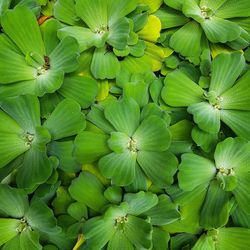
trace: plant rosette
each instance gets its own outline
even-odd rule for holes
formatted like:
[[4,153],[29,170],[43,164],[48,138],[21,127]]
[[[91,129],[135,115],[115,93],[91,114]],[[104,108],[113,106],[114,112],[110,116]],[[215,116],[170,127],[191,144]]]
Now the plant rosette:
[[75,157],[82,163],[91,163],[97,161],[101,173],[107,178],[111,179],[113,184],[121,186],[126,186],[134,182],[137,178],[136,176],[139,170],[141,176],[144,173],[154,184],[160,187],[165,187],[173,182],[173,176],[176,171],[178,162],[176,158],[172,153],[168,152],[171,142],[171,135],[168,127],[168,123],[160,117],[158,113],[145,112],[141,112],[139,106],[135,100],[131,98],[124,98],[120,100],[112,101],[104,106],[102,110],[94,105],[86,118],[98,128],[93,131],[84,131],[78,134],[75,140]]

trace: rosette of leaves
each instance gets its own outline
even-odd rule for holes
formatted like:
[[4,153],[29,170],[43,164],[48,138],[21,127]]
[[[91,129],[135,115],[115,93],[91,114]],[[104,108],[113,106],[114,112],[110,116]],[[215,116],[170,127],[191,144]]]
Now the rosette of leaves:
[[0,95],[3,97],[24,94],[32,94],[38,96],[42,96],[46,93],[53,93],[61,87],[64,79],[64,74],[74,71],[78,66],[77,60],[79,47],[77,42],[73,37],[68,37],[60,41],[57,39],[56,32],[60,27],[60,23],[54,20],[44,27],[43,32],[41,31],[34,14],[26,6],[17,6],[12,10],[8,10],[2,17],[1,22],[4,33],[0,35],[0,45],[2,49],[0,53]]
[[10,186],[1,184],[0,187],[1,202],[0,207],[0,243],[1,249],[6,250],[12,249],[13,250],[38,250],[43,249],[42,245],[42,241],[48,241],[47,234],[56,235],[62,230],[57,226],[57,222],[52,210],[44,203],[41,201],[34,201],[29,202],[27,194],[21,189],[11,188]]
[[250,120],[250,90],[249,79],[250,75],[249,71],[242,75],[245,64],[244,56],[240,52],[235,52],[230,54],[226,54],[222,53],[215,58],[212,63],[211,74],[211,80],[208,89],[204,89],[193,81],[187,74],[180,70],[177,70],[167,75],[165,79],[165,85],[162,91],[162,98],[168,105],[176,107],[188,107],[187,110],[193,117],[194,121],[202,131],[213,134],[218,133],[221,127],[221,121],[231,128],[236,135],[250,140],[249,118]]
[[121,186],[126,186],[136,181],[138,173],[140,176],[144,174],[156,185],[160,187],[165,187],[173,182],[173,176],[176,170],[177,164],[177,159],[173,154],[167,151],[171,143],[171,135],[168,128],[168,121],[163,119],[161,109],[155,108],[146,108],[141,111],[140,107],[136,101],[130,97],[119,100],[111,101],[103,107],[97,105],[93,106],[87,117],[90,122],[95,125],[95,129],[79,133],[75,140],[75,155],[78,160],[83,163],[89,163],[98,161],[98,166],[102,174],[107,178],[111,179],[113,184]]
[[201,189],[207,189],[206,196],[203,203],[200,214],[200,225],[207,229],[218,228],[225,225],[227,223],[231,209],[235,200],[236,204],[246,213],[250,212],[249,208],[250,196],[247,188],[250,177],[250,167],[249,163],[250,155],[250,143],[240,138],[228,138],[225,140],[217,144],[214,155],[214,160],[208,159],[202,156],[191,153],[183,154],[181,163],[179,167],[178,179],[180,188],[186,191],[191,191],[198,187]]
[[165,32],[166,41],[174,50],[197,64],[200,62],[199,58],[204,49],[208,49],[207,45],[207,41],[214,43],[225,43],[235,49],[241,49],[248,46],[250,39],[250,31],[247,24],[250,14],[250,5],[249,1],[241,0],[237,1],[231,0],[214,1],[212,0],[186,0],[180,1],[164,0],[166,6],[162,7],[156,14],[161,20],[163,29],[170,29]]
[[173,204],[168,196],[164,194],[158,196],[150,192],[127,193],[123,194],[122,189],[116,186],[105,187],[96,176],[84,170],[77,178],[73,180],[69,188],[69,192],[74,199],[88,207],[89,211],[95,211],[94,216],[83,223],[81,232],[86,241],[81,249],[100,249],[106,245],[108,249],[118,249],[122,240],[122,247],[125,249],[136,249],[140,248],[149,249],[154,245],[154,249],[166,249],[169,238],[169,234],[161,229],[160,226],[170,223],[179,219],[180,215],[175,204]]
[[94,77],[98,79],[113,79],[120,70],[120,65],[116,56],[113,52],[113,49],[122,50],[126,48],[130,36],[132,23],[126,16],[136,8],[137,1],[133,0],[120,1],[106,0],[99,1],[81,0],[74,1],[72,0],[62,1],[58,0],[55,5],[54,14],[57,19],[71,26],[67,26],[61,29],[58,34],[61,39],[70,36],[72,36],[76,38],[80,46],[80,51],[82,52],[92,47],[95,47],[91,64],[91,71]]
[[[64,142],[61,139],[76,135],[80,131],[85,127],[85,119],[81,111],[79,104],[72,100],[65,99],[58,104],[46,121],[41,122],[40,113],[40,104],[37,97],[29,95],[24,96],[10,97],[0,101],[0,118],[1,116],[0,135],[1,139],[0,146],[0,165],[6,176],[15,169],[17,169],[16,178],[16,182],[19,187],[30,188],[38,187],[37,185],[45,182],[51,175],[53,168],[56,168],[58,164],[57,156],[61,164],[65,163],[65,158],[72,158],[71,153],[73,146],[72,139]],[[57,151],[51,147],[47,152],[47,144],[50,142],[57,145]]]
[[221,227],[223,228],[212,229],[201,235],[192,249],[195,250],[205,249],[212,250],[222,250],[226,249],[231,250],[238,249],[242,249],[250,244],[250,229],[246,228],[234,227]]

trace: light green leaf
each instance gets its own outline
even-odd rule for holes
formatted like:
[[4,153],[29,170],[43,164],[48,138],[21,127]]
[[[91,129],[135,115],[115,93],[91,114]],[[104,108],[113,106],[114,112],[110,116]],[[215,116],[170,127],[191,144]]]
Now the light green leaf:
[[158,199],[157,195],[150,192],[145,192],[141,191],[135,194],[133,193],[126,193],[124,196],[124,202],[125,200],[128,204],[129,208],[128,213],[133,215],[137,216],[143,213],[145,213],[150,209],[156,205],[157,205],[158,201]]
[[112,219],[105,220],[100,217],[94,217],[86,222],[83,226],[83,231],[85,239],[87,239],[88,244],[88,248],[92,250],[98,249],[102,249],[110,239],[111,239],[115,232],[113,225],[113,223],[114,223]]
[[223,141],[217,144],[214,156],[215,161],[216,165],[217,168],[234,169],[235,171],[243,169],[243,170],[246,169],[247,163],[250,159],[250,154],[249,152],[250,146],[246,141],[239,138],[228,138]]
[[24,95],[26,96],[19,96],[7,98],[1,101],[0,100],[0,104],[1,108],[13,118],[25,132],[29,132],[30,134],[34,134],[35,132],[35,128],[40,125],[40,107],[39,102],[37,97],[29,95]]
[[194,104],[188,107],[188,112],[192,114],[195,122],[198,126],[201,129],[209,133],[215,133],[219,132],[220,128],[220,110],[215,108],[210,104],[206,102],[202,102],[200,103]]
[[[229,0],[216,0],[218,1],[210,0],[201,0],[200,3],[201,8],[203,6],[205,6],[212,9],[214,13],[218,8],[219,8],[227,1]],[[217,15],[217,12],[216,13]]]
[[237,39],[240,35],[241,31],[239,26],[233,22],[226,20],[214,16],[209,19],[205,19],[201,24],[202,27],[209,41],[216,43],[220,42],[223,43]]
[[43,248],[41,244],[39,242],[39,236],[40,236],[38,232],[29,230],[24,230],[20,235],[20,250],[27,250],[25,249],[34,250],[42,250]]
[[129,148],[130,138],[125,134],[121,132],[111,132],[111,136],[109,140],[108,139],[108,144],[111,150],[115,152],[116,153],[122,153]]
[[16,180],[18,187],[25,188],[33,188],[35,185],[43,183],[48,179],[52,172],[52,164],[47,155],[45,151],[45,146],[42,152],[41,149],[31,146],[31,148],[25,153],[23,163],[19,169],[17,173]]
[[[128,37],[129,39],[129,34],[130,30],[128,18],[123,17],[117,20],[109,26],[109,34],[107,40],[108,43],[114,48],[120,50],[122,50],[126,48]],[[117,2],[116,0],[115,2]],[[115,13],[117,13],[116,11]]]
[[77,42],[75,38],[69,37],[67,37],[63,39],[51,53],[49,56],[51,69],[61,70],[67,73],[71,72],[77,69],[78,65],[78,63],[77,59],[79,56],[79,47]]
[[96,176],[86,171],[84,171],[78,177],[74,179],[69,187],[69,192],[74,199],[82,203],[83,203],[92,209],[96,211],[101,211],[108,202],[105,198],[103,194],[105,189],[101,182],[100,182]]
[[222,110],[221,113],[221,120],[232,129],[235,134],[240,137],[250,140],[250,126],[249,128],[250,112],[248,111],[228,110]]
[[27,7],[23,6],[18,6],[13,10],[8,10],[5,14],[1,19],[1,23],[3,28],[5,32],[15,43],[20,49],[24,55],[31,52],[36,53],[41,56],[44,56],[45,52],[44,44],[43,43],[41,33],[35,15]]
[[107,0],[99,0],[95,1],[89,0],[76,0],[76,7],[75,5],[77,15],[90,27],[92,31],[96,31],[94,30],[106,27],[108,22],[107,9]]
[[227,19],[227,18],[242,17],[249,17],[250,3],[248,0],[238,0],[237,3],[235,1],[231,0],[227,0],[216,12],[216,16]]
[[229,54],[222,53],[217,56],[212,62],[211,75],[211,80],[210,84],[209,91],[215,91],[219,97],[222,93],[231,88],[234,83],[239,76],[243,69],[245,65],[245,63],[244,58],[242,54],[238,52],[233,53]]
[[124,233],[126,236],[135,247],[139,249],[150,249],[150,248],[152,244],[152,227],[150,223],[145,220],[142,219],[131,215],[128,216],[128,221],[124,226]]
[[[108,246],[107,250],[118,250],[116,249],[123,250],[134,250],[134,248],[132,244],[127,238],[121,230],[116,230],[116,231],[110,240]],[[121,243],[122,241],[122,245]]]
[[28,65],[24,58],[12,42],[6,35],[2,34],[0,36],[0,44],[1,48],[0,53],[0,80],[1,84],[9,84],[14,82],[34,79],[36,75],[36,69]]
[[143,170],[143,171],[152,182],[157,186],[161,188],[163,188],[173,183],[173,177],[177,169],[178,162],[175,156],[172,154],[168,152],[157,152],[143,151],[139,151],[138,153],[137,160],[140,166]]
[[82,76],[72,76],[70,77],[65,77],[63,84],[59,90],[58,92],[66,98],[70,98],[75,100],[76,101],[80,104],[82,108],[87,108],[93,103],[98,91],[98,88],[97,83],[95,80],[88,77]]
[[71,25],[75,25],[79,24],[80,17],[77,17],[75,10],[75,1],[73,0],[57,0],[55,4],[54,5],[54,14],[55,18],[63,22]]
[[200,23],[201,22],[202,22],[204,17],[202,15],[201,10],[196,0],[185,0],[184,2],[183,0],[182,12],[183,12],[185,16],[190,17],[196,21]]
[[[26,194],[23,190],[14,188],[12,188],[9,186],[1,184],[0,187],[0,194],[1,198],[0,209],[0,213],[3,213],[11,217],[17,218],[21,218],[27,210],[28,208],[28,198]],[[0,229],[1,233],[3,232]]]
[[[142,121],[138,128],[135,132],[132,138],[135,141],[136,147],[140,152],[140,150],[147,151],[165,151],[169,148],[171,141],[171,135],[164,120],[160,118],[157,116],[150,116]],[[154,124],[154,126],[151,125]]]
[[171,36],[170,41],[169,43],[171,48],[172,48],[177,52],[184,56],[189,58],[192,62],[198,63],[199,58],[201,51],[201,44],[202,30],[199,24],[193,21],[191,21],[186,24],[178,30]]
[[212,180],[216,172],[216,169],[213,162],[201,156],[190,153],[187,153],[182,155],[182,161],[179,167],[178,179],[180,188],[187,191],[191,191],[192,190],[200,185],[204,186],[205,187],[209,185],[210,180]]
[[168,105],[180,107],[183,106],[188,106],[195,103],[201,102],[203,99],[203,94],[204,92],[202,88],[197,84],[190,79],[186,74],[179,70],[177,70],[173,72],[168,74],[165,79],[165,85],[163,88],[162,93],[162,97],[163,99]]
[[101,172],[106,178],[110,178],[111,179],[113,184],[116,185],[120,186],[124,186],[128,185],[132,183],[135,177],[135,175],[136,153],[127,150],[122,153],[118,154],[116,153],[112,153],[105,156],[100,159],[98,163],[98,166]]
[[201,210],[200,219],[200,223],[203,228],[208,229],[218,228],[224,226],[227,222],[229,218],[230,206],[229,201],[230,197],[230,193],[226,191],[223,190],[220,186],[219,182],[215,181],[212,181],[209,186],[203,206]]
[[120,71],[120,64],[113,52],[109,52],[105,47],[101,48],[96,48],[93,57],[91,64],[91,71],[93,75],[96,79],[103,79],[101,80],[108,79],[114,79],[116,76]]
[[250,83],[249,85],[250,77],[250,73],[248,70],[244,76],[239,79],[233,87],[229,89],[224,93],[222,94],[221,99],[222,97],[221,107],[222,109],[245,110],[249,110],[250,112]]
[[84,129],[86,125],[85,122],[85,118],[82,112],[79,104],[73,100],[68,99],[64,99],[63,101],[59,103],[55,109],[49,117],[44,123],[43,126],[48,129],[53,139],[55,140],[74,135],[78,133]]
[[177,205],[173,203],[172,202],[170,198],[167,195],[163,194],[159,196],[158,195],[159,200],[158,204],[149,210],[145,212],[145,215],[149,216],[151,219],[151,224],[154,225],[159,226],[163,226],[167,224],[174,223],[172,222],[179,220],[180,218],[181,220],[179,211],[177,209]]
[[245,228],[229,227],[227,228],[222,228],[218,229],[217,242],[216,246],[218,250],[222,250],[226,249],[230,250],[239,249],[243,249],[250,244],[250,229]]
[[214,242],[212,237],[206,236],[208,235],[203,234],[198,240],[192,249],[193,250],[216,250]]
[[26,218],[28,223],[31,227],[31,228],[42,232],[49,233],[56,233],[60,232],[60,228],[56,226],[56,219],[54,216],[53,212],[44,202],[40,201],[35,201],[33,202],[32,202],[29,208],[29,209],[25,215],[25,219]]
[[0,218],[0,233],[1,231],[0,238],[0,246],[1,246],[15,237],[18,233],[16,230],[17,227],[18,229],[19,220],[13,219],[8,219]]
[[128,135],[128,136],[132,136],[139,125],[140,115],[140,109],[138,104],[131,98],[127,99],[123,99],[109,104],[104,108],[104,114],[106,118],[114,127],[117,131],[122,132]]
[[58,35],[60,39],[63,39],[69,36],[74,37],[77,41],[79,45],[79,49],[81,53],[82,52],[94,46],[98,48],[99,48],[103,47],[107,39],[107,34],[101,35],[90,30],[90,29],[78,26],[67,26],[65,27],[64,27],[58,31]]

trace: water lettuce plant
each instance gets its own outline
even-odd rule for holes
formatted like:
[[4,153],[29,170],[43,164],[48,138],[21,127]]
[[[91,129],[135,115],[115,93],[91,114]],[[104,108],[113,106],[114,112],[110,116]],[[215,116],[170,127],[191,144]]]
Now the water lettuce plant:
[[235,250],[248,249],[250,245],[250,197],[249,193],[250,175],[250,52],[250,0],[32,0],[0,0],[0,250],[123,250]]

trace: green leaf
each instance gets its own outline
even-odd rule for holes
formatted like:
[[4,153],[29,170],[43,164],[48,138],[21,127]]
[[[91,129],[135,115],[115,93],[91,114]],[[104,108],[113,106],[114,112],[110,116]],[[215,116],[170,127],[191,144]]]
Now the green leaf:
[[215,133],[219,132],[220,128],[220,110],[214,107],[210,104],[206,102],[202,102],[200,103],[194,104],[188,107],[188,112],[192,114],[195,122],[198,126],[201,129],[209,133]]
[[43,43],[41,33],[35,15],[27,7],[23,6],[18,6],[13,10],[8,10],[5,14],[1,19],[1,23],[3,28],[5,32],[15,43],[20,49],[24,55],[31,52],[36,53],[41,56],[44,56],[45,52],[44,44]]
[[222,142],[218,143],[215,150],[214,157],[216,165],[217,168],[234,169],[236,172],[241,170],[242,167],[243,171],[245,169],[250,158],[249,151],[250,147],[248,143],[246,141],[239,138],[227,138]]
[[63,84],[59,90],[58,92],[66,98],[70,98],[73,99],[78,102],[81,106],[81,108],[87,108],[93,103],[96,96],[97,96],[98,88],[97,83],[95,80],[88,77],[82,76],[72,76],[68,77],[65,77]]
[[184,0],[164,0],[164,3],[168,6],[177,10],[181,10],[182,9],[183,1]]
[[[220,8],[226,1],[229,1],[227,0],[219,0],[215,1],[211,0],[201,0],[200,2],[200,6],[205,6],[211,8],[214,12]],[[217,13],[216,11],[216,15],[217,17]]]
[[240,35],[241,31],[239,26],[233,22],[219,18],[214,16],[209,19],[205,19],[201,24],[202,27],[209,41],[216,43],[220,42],[223,43],[237,39]]
[[16,178],[17,186],[23,188],[32,188],[38,184],[44,183],[49,177],[51,175],[52,171],[52,164],[45,151],[45,146],[42,152],[39,148],[32,146],[31,145],[31,148],[25,153],[23,163],[20,168],[17,174]]
[[31,227],[32,229],[47,233],[55,233],[60,232],[60,228],[57,227],[56,223],[56,219],[52,211],[44,202],[40,201],[36,201],[32,202],[29,208],[29,209],[25,215],[25,219],[26,218],[28,223]]
[[26,63],[25,59],[13,43],[6,35],[2,34],[0,36],[0,44],[1,48],[0,55],[0,80],[1,84],[9,84],[15,82],[34,79],[36,75],[36,69],[30,66]]
[[84,129],[86,125],[85,122],[85,118],[78,103],[73,100],[68,99],[64,99],[63,101],[59,103],[55,109],[46,121],[44,122],[43,126],[48,129],[53,139],[55,140],[74,135],[78,133]]
[[75,1],[73,0],[57,0],[55,4],[54,5],[54,14],[55,18],[67,24],[74,25],[80,24],[79,23],[79,17],[77,17],[75,10]]
[[141,107],[145,106],[148,102],[149,97],[148,92],[148,86],[145,82],[141,81],[137,81],[133,82],[128,82],[124,85],[123,90],[123,95],[124,97],[133,98],[138,104]]
[[110,186],[105,190],[104,195],[105,198],[112,203],[118,204],[121,203],[122,198],[123,194],[122,192],[123,192],[122,188],[120,187],[114,186]]
[[170,8],[166,6],[163,6],[165,7],[159,9],[156,13],[154,13],[160,20],[161,21],[162,29],[164,29],[176,27],[181,26],[185,24],[190,20],[180,12]]
[[13,219],[8,219],[0,218],[0,229],[1,233],[0,238],[0,246],[1,246],[15,237],[18,233],[16,230],[17,227],[18,229],[19,220]]
[[29,230],[24,230],[20,235],[20,249],[23,250],[27,249],[32,250],[42,250],[43,248],[41,244],[39,242],[39,236],[40,236],[38,232]]
[[[170,145],[171,141],[171,135],[164,120],[160,118],[157,116],[150,116],[142,121],[138,128],[135,132],[132,138],[135,142],[138,150],[149,151],[164,151],[168,149]],[[151,125],[154,124],[154,126]]]
[[75,203],[70,203],[72,204],[68,207],[67,211],[70,216],[79,221],[84,218],[87,218],[88,216],[88,209],[86,205],[82,203],[78,202],[73,202]]
[[191,191],[192,190],[200,185],[204,187],[208,186],[209,183],[213,178],[216,172],[216,169],[213,162],[201,156],[190,153],[187,153],[182,155],[182,161],[179,167],[178,179],[180,188],[187,191]]
[[150,223],[145,220],[142,219],[131,215],[128,216],[128,221],[124,226],[124,233],[126,236],[135,247],[141,249],[150,249],[150,248],[152,244],[152,227]]
[[171,36],[169,44],[171,45],[169,46],[175,50],[175,51],[188,58],[195,63],[198,63],[199,58],[201,51],[201,44],[202,30],[199,24],[193,21],[191,21],[186,24],[178,30]]
[[153,230],[152,240],[153,242],[153,249],[156,250],[168,249],[168,243],[170,239],[170,237],[168,233],[161,229],[156,227],[154,227]]
[[110,150],[108,146],[107,141],[109,137],[107,135],[94,133],[89,131],[83,131],[76,136],[75,143],[76,148],[75,149],[75,155],[78,160],[82,163],[89,163],[93,162],[97,160],[101,157],[110,153]]
[[96,249],[102,249],[106,244],[112,237],[114,235],[115,231],[113,227],[113,220],[109,218],[110,219],[105,220],[100,217],[94,217],[86,222],[83,227],[83,231],[85,239],[87,239],[88,247],[88,248],[93,250]]
[[[47,93],[53,93],[60,88],[63,82],[64,74],[64,73],[62,70],[50,69],[48,70],[47,70],[42,74],[37,76],[37,79],[32,83],[28,83],[30,84],[34,84],[34,91],[37,96],[42,96]],[[31,94],[30,92],[27,93]]]
[[[116,230],[114,234],[110,240],[108,246],[107,250],[118,250],[116,249],[123,250],[134,250],[134,248],[132,244],[127,238],[121,230]],[[121,243],[122,241],[122,245]]]
[[222,100],[221,107],[222,109],[245,110],[250,110],[250,87],[249,83],[250,79],[250,73],[248,70],[244,76],[239,79],[234,86],[222,94],[221,98],[223,98]]
[[23,190],[14,188],[12,188],[9,186],[1,184],[0,187],[1,204],[0,205],[0,213],[3,213],[11,217],[17,218],[21,218],[27,210],[28,208],[28,198],[26,194]]
[[80,170],[81,166],[81,164],[76,161],[72,154],[74,148],[74,144],[73,141],[64,141],[60,142],[56,141],[52,141],[47,147],[48,153],[50,155],[55,156],[57,157],[59,161],[59,166],[57,166],[65,172],[70,173],[78,172]]
[[108,0],[107,3],[107,9],[108,15],[109,25],[114,23],[115,22],[120,18],[125,16],[131,12],[135,9],[137,5],[137,1],[133,0]]
[[117,131],[122,132],[128,135],[128,136],[132,136],[139,125],[140,115],[140,109],[138,104],[131,98],[127,99],[124,99],[114,102],[111,103],[106,106],[104,110],[104,114],[106,118],[114,127]]
[[249,124],[250,116],[250,112],[246,111],[230,110],[222,110],[221,113],[221,120],[232,129],[237,136],[250,140],[250,129]]
[[215,58],[212,63],[211,74],[211,80],[210,84],[209,91],[215,91],[218,96],[225,92],[227,90],[231,88],[236,80],[239,76],[243,69],[245,65],[245,63],[244,58],[242,54],[238,52],[233,53],[229,54],[222,53]]
[[119,132],[111,132],[111,136],[109,140],[108,141],[109,148],[116,153],[123,153],[129,147],[130,139],[126,134]]
[[249,204],[250,200],[250,195],[248,191],[248,187],[250,179],[250,173],[248,169],[248,172],[243,175],[239,176],[237,176],[237,184],[236,188],[232,191],[239,206],[245,213],[250,214]]
[[82,52],[94,46],[98,48],[99,48],[103,47],[107,39],[107,34],[101,35],[90,30],[90,29],[78,26],[67,26],[62,28],[58,31],[58,35],[60,39],[64,39],[69,36],[75,38],[77,41],[79,45],[79,49],[81,53]]
[[124,186],[128,185],[132,183],[135,177],[135,175],[136,153],[127,150],[122,153],[118,154],[113,152],[101,158],[98,163],[98,166],[101,172],[106,178],[110,178],[111,179],[113,184],[116,185],[120,186]]
[[105,198],[103,194],[105,189],[101,182],[100,182],[96,176],[86,171],[83,171],[77,178],[73,180],[69,188],[69,192],[74,199],[82,203],[83,203],[92,209],[96,211],[101,211],[103,208],[108,202]]
[[247,17],[249,16],[250,2],[247,0],[238,0],[237,3],[235,1],[231,0],[227,0],[216,12],[216,16],[223,18],[228,18],[241,17]]
[[97,28],[106,27],[107,23],[108,23],[107,10],[107,0],[99,0],[95,1],[87,0],[76,0],[76,12],[79,17],[90,27],[93,32]]
[[163,88],[162,93],[162,97],[163,99],[168,105],[180,107],[183,106],[188,106],[195,103],[201,102],[203,99],[203,94],[204,92],[202,88],[197,84],[190,79],[186,74],[179,70],[177,70],[173,72],[168,74],[165,79],[165,85]]
[[172,153],[166,152],[157,152],[143,151],[139,151],[138,153],[137,160],[140,166],[143,170],[143,171],[152,182],[157,186],[161,188],[163,188],[173,183],[173,177],[177,169],[178,162],[176,158]]
[[202,22],[204,17],[202,15],[201,10],[196,0],[185,0],[184,2],[183,0],[182,12],[183,12],[185,16],[190,17],[199,23]]
[[163,226],[167,224],[169,224],[180,219],[180,214],[178,210],[177,209],[177,205],[174,204],[167,195],[163,194],[159,196],[158,195],[159,200],[158,204],[149,210],[145,212],[145,215],[149,216],[151,219],[151,224],[154,225],[159,226]]
[[103,79],[101,80],[108,79],[114,79],[116,76],[120,71],[120,64],[113,52],[109,52],[105,47],[101,48],[96,48],[94,52],[93,58],[91,64],[91,71],[93,75],[96,79]]
[[192,249],[193,250],[216,250],[214,242],[212,237],[208,237],[207,235],[203,234],[198,240]]
[[128,18],[123,17],[117,20],[109,26],[109,34],[107,40],[108,44],[109,44],[114,48],[120,50],[125,49],[129,35],[130,30]]
[[7,98],[1,101],[0,104],[1,108],[13,118],[25,132],[29,132],[30,134],[34,134],[35,132],[35,128],[40,125],[40,107],[39,102],[37,97],[29,95],[24,95],[26,96],[19,96]]
[[79,56],[79,49],[77,41],[73,38],[71,37],[67,37],[63,39],[51,53],[49,56],[51,69],[61,70],[67,73],[71,72],[77,69],[78,65],[78,63],[77,59]]
[[128,204],[129,208],[128,213],[133,215],[137,216],[143,213],[145,213],[150,209],[156,205],[157,205],[158,201],[158,199],[157,195],[150,192],[145,192],[141,191],[135,194],[131,193],[126,193],[124,196],[124,202],[125,200]]
[[207,229],[219,228],[220,227],[224,226],[227,222],[229,218],[230,207],[229,202],[230,197],[230,193],[222,189],[217,181],[212,181],[209,186],[203,206],[201,210],[200,221],[201,226]]
[[216,246],[218,250],[228,249],[229,250],[238,249],[242,249],[250,244],[250,229],[245,228],[229,227],[227,228],[222,228],[218,229],[217,242]]

